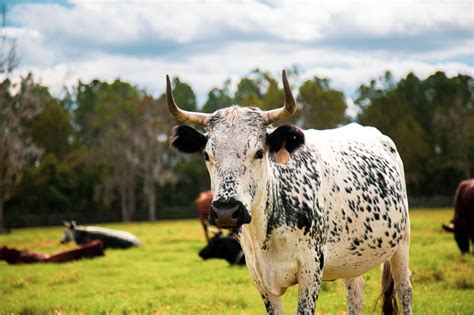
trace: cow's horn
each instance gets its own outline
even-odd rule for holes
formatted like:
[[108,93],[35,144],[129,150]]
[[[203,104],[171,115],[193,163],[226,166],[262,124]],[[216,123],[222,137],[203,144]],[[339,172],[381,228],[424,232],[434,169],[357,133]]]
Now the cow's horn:
[[206,126],[209,120],[210,116],[209,114],[191,112],[180,109],[175,102],[172,92],[171,83],[170,79],[168,75],[166,75],[166,96],[168,108],[171,114],[178,120],[184,122],[192,123],[193,124],[202,126]]
[[283,107],[265,112],[265,116],[264,117],[267,124],[270,124],[278,121],[288,117],[294,114],[296,110],[296,103],[290,88],[285,70],[283,70],[282,75],[283,84],[284,88],[285,99],[285,103]]

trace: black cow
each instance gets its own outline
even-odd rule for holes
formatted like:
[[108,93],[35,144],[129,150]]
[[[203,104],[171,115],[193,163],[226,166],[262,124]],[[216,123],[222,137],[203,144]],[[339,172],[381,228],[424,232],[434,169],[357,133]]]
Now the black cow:
[[205,247],[199,252],[199,256],[205,260],[212,258],[224,259],[231,265],[245,265],[245,257],[241,246],[237,240],[235,239],[233,234],[225,235],[221,233],[217,233],[214,237],[210,239],[206,247]]
[[64,222],[65,228],[63,238],[61,239],[61,243],[66,243],[70,241],[75,241],[79,245],[84,244],[92,240],[98,239],[102,241],[104,248],[121,248],[123,249],[141,245],[141,241],[135,236],[129,232],[98,227],[92,226],[85,226],[77,225],[75,221],[70,222]]

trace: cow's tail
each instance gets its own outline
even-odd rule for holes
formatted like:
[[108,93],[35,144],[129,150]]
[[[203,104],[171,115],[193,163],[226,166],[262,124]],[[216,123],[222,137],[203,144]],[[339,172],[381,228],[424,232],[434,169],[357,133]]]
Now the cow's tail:
[[386,261],[383,266],[382,279],[382,291],[379,297],[382,299],[382,313],[385,315],[389,315],[398,314],[398,307],[396,297],[396,293],[394,287],[394,283],[391,270],[390,262]]

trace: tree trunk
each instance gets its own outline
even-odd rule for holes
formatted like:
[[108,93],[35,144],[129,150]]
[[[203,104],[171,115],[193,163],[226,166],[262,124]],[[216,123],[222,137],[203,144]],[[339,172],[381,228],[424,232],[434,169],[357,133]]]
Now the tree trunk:
[[156,196],[154,188],[153,173],[151,158],[151,153],[145,155],[145,158],[143,164],[143,182],[144,192],[147,202],[149,213],[149,221],[156,221]]
[[133,165],[129,168],[127,181],[126,186],[127,184],[127,192],[128,212],[128,221],[131,221],[134,215],[135,211],[136,203],[135,192],[134,179],[135,171]]
[[124,222],[128,222],[129,220],[128,215],[127,202],[126,185],[125,180],[123,180],[120,185],[120,197],[121,203],[122,219]]
[[468,129],[470,118],[468,114],[464,115],[463,115],[461,120],[460,127],[461,134],[462,140],[462,145],[460,142],[460,144],[462,159],[464,178],[471,178],[470,168],[469,157],[469,150]]
[[150,222],[151,221],[156,221],[156,207],[155,202],[156,204],[156,196],[154,191],[152,187],[151,186],[150,192],[149,190],[147,194],[148,198],[149,217]]
[[4,199],[0,198],[0,233],[2,233],[6,232],[5,220],[3,204],[3,200]]

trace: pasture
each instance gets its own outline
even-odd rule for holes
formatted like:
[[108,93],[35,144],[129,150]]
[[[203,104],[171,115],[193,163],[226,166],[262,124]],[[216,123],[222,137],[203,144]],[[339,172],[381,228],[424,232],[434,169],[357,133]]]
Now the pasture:
[[[246,268],[231,267],[223,260],[202,261],[196,253],[205,245],[201,224],[196,219],[150,223],[108,224],[103,226],[130,231],[143,241],[143,247],[126,250],[106,250],[106,257],[61,264],[10,265],[0,260],[0,314],[264,314],[264,306]],[[411,269],[414,301],[413,308],[415,314],[474,314],[474,258],[470,256],[461,256],[452,235],[442,231],[441,224],[451,220],[453,209],[416,209],[411,212],[412,235],[410,265]],[[63,229],[59,227],[18,229],[7,235],[0,235],[0,245],[50,253],[72,247],[58,244]],[[324,282],[318,303],[317,314],[342,314],[346,312],[345,295],[342,281]],[[364,314],[380,314],[380,307],[374,308],[380,289],[380,269],[376,268],[365,276],[365,291]],[[284,310],[290,314],[296,310],[297,290],[293,286],[283,298]]]

